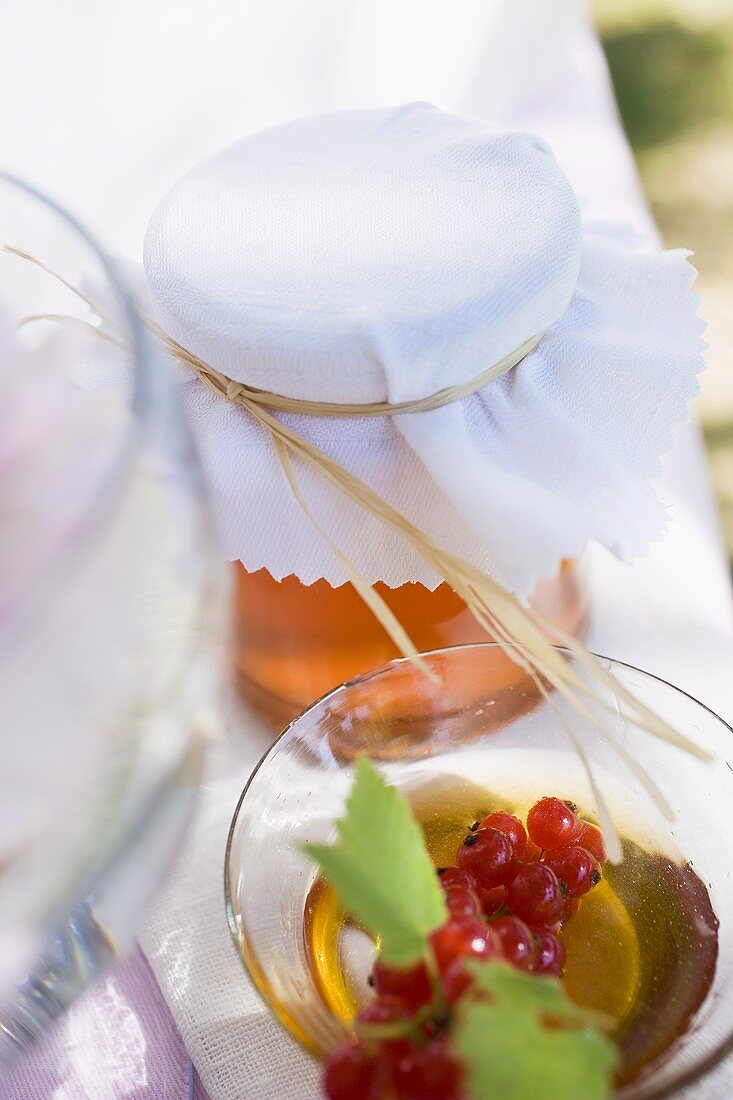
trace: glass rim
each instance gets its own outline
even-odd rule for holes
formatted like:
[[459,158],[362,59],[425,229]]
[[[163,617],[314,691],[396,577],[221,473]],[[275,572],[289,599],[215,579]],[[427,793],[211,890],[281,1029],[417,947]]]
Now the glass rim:
[[[329,699],[343,694],[352,688],[378,678],[397,666],[413,663],[413,657],[399,657],[343,683],[337,685],[312,702],[290,721],[260,757],[242,789],[231,818],[224,855],[224,899],[228,927],[239,962],[272,1017],[291,1038],[295,1038],[307,1053],[314,1057],[315,1053],[304,1038],[293,1034],[272,1007],[262,990],[252,967],[244,956],[236,920],[230,886],[230,867],[235,835],[246,797],[257,776],[295,727]],[[700,1063],[679,1072],[675,1079],[645,1094],[644,1100],[668,1100],[679,1095],[682,1090],[701,1080],[721,1064],[733,1051],[733,1020],[727,1035]],[[733,735],[733,726],[695,696],[664,678],[630,663],[590,651],[592,656],[613,666],[627,669],[662,685],[687,699],[707,713]],[[477,642],[425,651],[419,655],[430,658],[458,651],[505,650],[506,646],[496,642]],[[633,1086],[633,1082],[613,1093],[619,1100],[623,1100]],[[555,645],[556,650],[572,657],[572,651],[565,646]],[[510,648],[522,649],[521,644],[511,644]]]
[[116,263],[102,245],[77,217],[58,201],[24,178],[0,167],[0,185],[7,185],[45,208],[70,230],[78,243],[85,246],[97,261],[120,310],[132,345],[130,354],[135,367],[131,383],[131,420],[113,460],[95,488],[74,538],[64,541],[53,559],[40,570],[31,588],[22,592],[0,640],[3,645],[17,642],[18,632],[32,627],[47,604],[49,592],[54,590],[54,582],[66,568],[78,568],[111,517],[125,487],[136,456],[141,424],[146,424],[151,413],[150,398],[153,391],[153,359],[152,344],[144,325],[137,313],[130,293]]

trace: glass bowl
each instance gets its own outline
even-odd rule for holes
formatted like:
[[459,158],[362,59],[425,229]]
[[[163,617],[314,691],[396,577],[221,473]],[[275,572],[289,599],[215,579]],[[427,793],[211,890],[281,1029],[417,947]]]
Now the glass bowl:
[[[620,1085],[616,1094],[626,1100],[647,1100],[669,1096],[707,1072],[733,1048],[733,897],[729,877],[733,853],[733,835],[726,824],[733,791],[733,741],[730,727],[698,701],[660,679],[620,662],[600,659],[617,680],[713,756],[708,764],[626,723],[612,695],[606,694],[607,709],[596,708],[602,734],[560,698],[542,699],[529,681],[507,685],[502,651],[494,644],[441,649],[425,656],[441,683],[434,683],[408,660],[397,660],[329,693],[295,720],[263,757],[241,796],[232,821],[226,853],[225,882],[227,917],[236,948],[260,993],[277,1018],[308,1050],[319,1056],[343,1039],[345,1029],[322,995],[304,928],[304,916],[316,873],[302,845],[332,840],[351,782],[354,756],[375,756],[386,778],[419,806],[426,792],[447,781],[499,792],[504,804],[523,808],[546,793],[575,800],[586,815],[594,811],[587,774],[567,735],[568,722],[581,740],[623,838],[632,838],[641,849],[625,843],[628,870],[630,851],[660,853],[674,874],[689,875],[691,866],[707,888],[719,923],[717,964],[710,989],[684,1033],[629,1083]],[[638,762],[661,789],[675,817],[671,822],[650,797],[643,778],[611,744],[611,737]],[[700,913],[690,913],[690,927],[700,923]]]

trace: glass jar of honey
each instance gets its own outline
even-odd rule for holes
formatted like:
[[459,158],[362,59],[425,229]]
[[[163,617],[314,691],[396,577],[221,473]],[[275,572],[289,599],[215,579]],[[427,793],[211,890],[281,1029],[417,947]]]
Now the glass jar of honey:
[[[545,641],[524,619],[518,605],[528,596],[544,621],[577,638],[585,625],[588,602],[575,564],[591,539],[628,562],[661,533],[666,514],[650,485],[676,425],[684,420],[701,364],[696,302],[684,253],[654,254],[619,226],[587,223],[569,180],[543,140],[417,103],[303,118],[247,137],[203,162],[175,184],[151,218],[145,242],[145,270],[155,319],[181,376],[180,391],[211,488],[224,558],[235,563],[233,664],[240,693],[275,726],[280,726],[331,688],[399,656],[400,624],[419,651],[490,640],[531,641],[536,670],[549,658]],[[503,653],[493,688],[525,688],[531,679]],[[359,597],[361,592],[381,597],[370,610]]]
[[[235,684],[243,697],[273,726],[280,729],[312,702],[336,686],[401,655],[392,641],[351,584],[333,587],[324,579],[307,586],[291,575],[278,582],[265,569],[249,573],[239,562],[233,566],[235,590],[233,631]],[[407,583],[393,589],[379,582],[375,587],[408,632],[420,651],[492,640],[465,605],[445,582],[432,591],[421,583]],[[567,560],[555,578],[539,581],[530,603],[544,618],[574,636],[582,636],[587,622],[588,602],[581,564]],[[502,661],[504,676],[523,676],[518,666]]]

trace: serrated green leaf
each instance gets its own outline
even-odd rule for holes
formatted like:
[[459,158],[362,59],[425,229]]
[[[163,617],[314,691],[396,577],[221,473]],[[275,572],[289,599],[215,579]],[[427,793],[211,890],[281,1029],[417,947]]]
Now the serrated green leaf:
[[[548,1100],[607,1100],[612,1091],[612,1075],[618,1056],[616,1048],[593,1024],[594,1018],[569,1001],[557,980],[528,975],[499,964],[486,964],[471,967],[476,979],[472,998],[461,1013],[453,1040],[467,1067],[469,1094],[472,1100]],[[561,1021],[570,1026],[557,1026]],[[480,999],[488,994],[491,1000]],[[548,1018],[555,1022],[548,1027]]]
[[446,904],[420,828],[412,816],[409,804],[393,787],[389,786],[366,757],[356,762],[354,785],[346,804],[347,814],[337,823],[338,841],[335,845],[307,845],[305,851],[319,863],[324,876],[336,890],[344,907],[381,943],[381,956],[386,963],[405,967],[425,955],[427,935],[447,919]]
[[559,980],[553,977],[531,976],[510,966],[488,966],[474,963],[469,965],[474,977],[474,992],[490,994],[495,1003],[506,1006],[511,1005],[516,1009],[551,1018],[555,1021],[601,1027],[610,1023],[609,1018],[578,1005],[567,996]]

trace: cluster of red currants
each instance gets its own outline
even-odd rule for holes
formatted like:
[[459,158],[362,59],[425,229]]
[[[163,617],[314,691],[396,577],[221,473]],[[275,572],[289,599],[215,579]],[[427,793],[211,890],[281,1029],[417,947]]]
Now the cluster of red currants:
[[400,970],[376,961],[370,981],[378,996],[359,1013],[356,1023],[359,1041],[345,1044],[331,1054],[324,1069],[324,1090],[329,1100],[460,1100],[463,1068],[450,1050],[449,1035],[452,1010],[474,980],[465,965],[468,960],[501,961],[532,974],[560,976],[565,965],[565,948],[559,933],[564,923],[576,912],[582,898],[600,881],[605,853],[602,835],[595,826],[581,820],[574,804],[555,798],[543,798],[530,809],[526,826],[515,816],[499,810],[474,823],[457,853],[457,866],[437,869],[450,915],[448,921],[430,935],[431,966],[424,962]]

